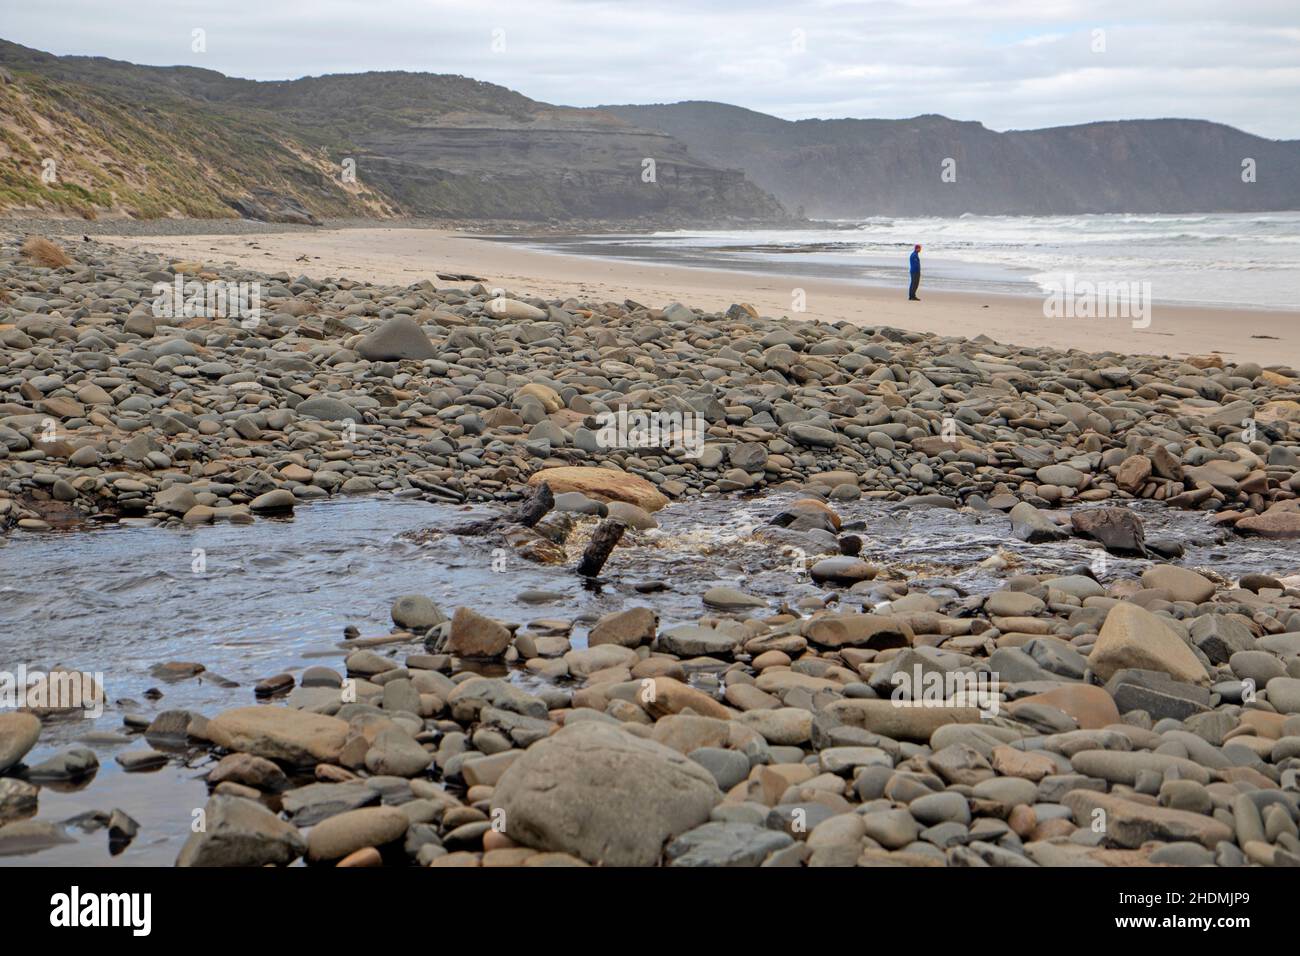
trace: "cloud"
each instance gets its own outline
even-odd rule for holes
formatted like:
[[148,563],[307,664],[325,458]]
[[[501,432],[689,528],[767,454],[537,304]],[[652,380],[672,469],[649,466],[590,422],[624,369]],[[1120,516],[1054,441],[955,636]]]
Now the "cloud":
[[[868,0],[734,0],[730,2],[587,0],[136,0],[128,6],[93,0],[62,0],[57,17],[27,0],[0,0],[5,38],[54,53],[98,55],[156,65],[194,65],[256,80],[391,69],[461,74],[510,87],[541,101],[580,106],[704,99],[722,101],[788,118],[855,116],[896,118],[935,112],[1001,129],[1163,116],[1207,118],[1275,138],[1300,138],[1300,47],[1292,0],[1226,4],[1206,0],[896,0],[887,3]],[[206,52],[191,51],[192,30],[206,32]]]

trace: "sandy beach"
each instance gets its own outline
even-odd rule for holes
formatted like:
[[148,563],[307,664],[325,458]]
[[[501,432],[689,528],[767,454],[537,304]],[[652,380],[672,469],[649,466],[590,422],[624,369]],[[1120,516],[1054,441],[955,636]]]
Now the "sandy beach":
[[1253,361],[1263,365],[1300,365],[1300,324],[1295,313],[1154,305],[1149,328],[1135,329],[1127,319],[1047,319],[1039,297],[924,291],[921,302],[907,303],[903,291],[867,287],[842,281],[611,261],[539,251],[448,231],[410,228],[363,228],[251,235],[108,236],[104,239],[169,255],[317,277],[340,276],[380,283],[408,283],[440,272],[472,274],[519,295],[616,301],[632,299],[654,307],[680,301],[705,309],[724,309],[734,302],[748,302],[767,316],[791,315],[794,290],[803,289],[807,309],[800,317],[829,322],[847,321],[861,325],[885,325],[948,336],[986,336],[1006,344],[1179,357],[1217,353],[1232,361]]

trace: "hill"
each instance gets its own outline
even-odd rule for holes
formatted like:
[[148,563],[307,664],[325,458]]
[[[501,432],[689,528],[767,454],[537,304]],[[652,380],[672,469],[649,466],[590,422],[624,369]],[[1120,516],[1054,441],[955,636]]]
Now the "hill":
[[[325,216],[411,216],[524,220],[653,217],[664,221],[788,219],[780,204],[733,169],[721,169],[693,156],[680,142],[660,131],[644,130],[603,111],[550,106],[499,86],[457,76],[382,71],[262,83],[189,67],[147,67],[96,57],[57,57],[0,40],[0,211],[133,216],[245,216],[283,221],[312,221]],[[643,177],[646,159],[654,159],[653,180]],[[54,180],[41,177],[53,159]]]
[[[789,121],[720,103],[686,102],[667,105],[601,107],[626,121],[671,135],[704,160],[741,169],[757,185],[772,192],[789,210],[820,218],[855,218],[877,215],[905,215],[1243,212],[1300,209],[1300,142],[1267,140],[1218,123],[1181,119],[1133,120],[1000,133],[973,122],[959,122],[935,114],[900,120],[854,119]],[[1242,161],[1255,160],[1256,182],[1242,181]],[[954,182],[942,180],[945,159],[953,159]]]

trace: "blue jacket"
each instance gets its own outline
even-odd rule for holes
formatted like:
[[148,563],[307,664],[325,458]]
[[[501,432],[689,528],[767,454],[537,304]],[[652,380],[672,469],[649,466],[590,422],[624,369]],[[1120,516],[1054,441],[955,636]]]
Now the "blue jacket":
[[911,274],[915,275],[920,273],[920,264],[919,253],[915,250],[911,253],[910,260],[910,270]]

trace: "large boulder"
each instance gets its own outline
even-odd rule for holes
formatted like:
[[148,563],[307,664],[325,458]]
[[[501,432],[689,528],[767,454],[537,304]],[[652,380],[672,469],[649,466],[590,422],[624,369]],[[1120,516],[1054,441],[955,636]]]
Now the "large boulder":
[[217,745],[232,751],[248,753],[297,766],[337,762],[350,730],[346,722],[334,717],[277,706],[249,706],[226,711],[209,721],[206,730],[207,738]]
[[634,647],[651,642],[655,636],[657,624],[657,615],[653,609],[645,607],[633,607],[602,616],[591,629],[588,635],[588,645],[592,647],[607,644],[615,644],[627,647]]
[[471,658],[493,658],[501,656],[511,644],[512,632],[502,624],[466,607],[456,608],[451,623],[447,649],[456,656]]
[[395,599],[391,609],[391,618],[398,627],[419,632],[427,630],[446,621],[446,617],[438,606],[429,598],[420,594],[408,594]]
[[1120,723],[1121,716],[1114,700],[1106,690],[1097,686],[1079,683],[1063,685],[1040,693],[1020,698],[1006,706],[1012,717],[1020,707],[1032,705],[1043,705],[1059,709],[1074,719],[1081,729],[1102,729],[1112,724]]
[[665,842],[706,822],[722,796],[708,770],[666,746],[635,736],[615,726],[585,720],[566,727],[532,746],[506,770],[492,793],[492,808],[503,810],[507,834],[517,842],[544,851],[567,852],[593,863],[615,866],[649,866],[658,862]]
[[1171,601],[1183,601],[1199,604],[1210,600],[1214,596],[1215,586],[1213,582],[1191,570],[1173,565],[1155,565],[1142,573],[1141,580],[1145,588],[1164,590],[1169,594]]
[[398,315],[389,319],[377,329],[364,337],[356,346],[356,350],[363,358],[373,361],[420,360],[436,357],[438,353],[436,347],[416,322],[407,316]]
[[1300,511],[1288,510],[1275,506],[1262,514],[1244,518],[1235,524],[1234,530],[1252,533],[1263,537],[1284,539],[1300,538]]
[[210,798],[203,812],[203,828],[189,836],[179,855],[175,865],[185,867],[209,867],[287,865],[304,853],[306,844],[296,827],[286,822],[256,801],[240,797],[218,794]]
[[38,740],[41,730],[41,721],[36,717],[28,713],[15,712],[11,713],[0,713],[0,774],[17,764],[28,753]]
[[1197,656],[1175,631],[1156,615],[1133,603],[1120,601],[1109,611],[1088,660],[1090,668],[1104,681],[1119,671],[1128,668],[1161,671],[1180,681],[1196,684],[1208,684],[1209,676]]
[[1071,516],[1072,527],[1076,535],[1094,540],[1102,544],[1108,552],[1124,555],[1146,556],[1147,550],[1145,545],[1143,524],[1137,514],[1126,508],[1111,507],[1086,509],[1074,512]]
[[648,512],[660,510],[668,504],[668,499],[649,481],[621,470],[603,467],[564,466],[539,470],[529,478],[528,485],[535,487],[543,482],[549,484],[553,493],[579,492],[590,498],[607,503],[620,501],[635,505]]

